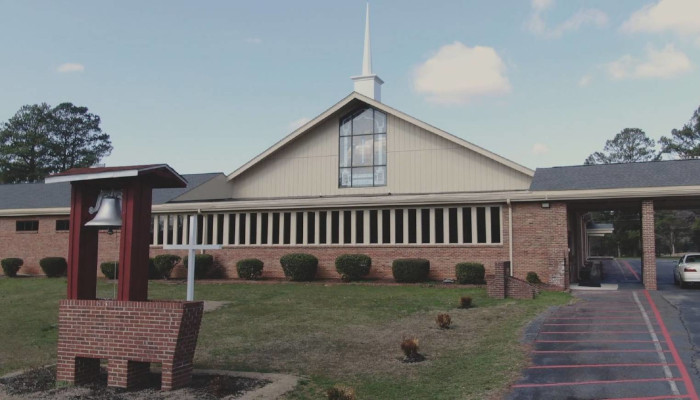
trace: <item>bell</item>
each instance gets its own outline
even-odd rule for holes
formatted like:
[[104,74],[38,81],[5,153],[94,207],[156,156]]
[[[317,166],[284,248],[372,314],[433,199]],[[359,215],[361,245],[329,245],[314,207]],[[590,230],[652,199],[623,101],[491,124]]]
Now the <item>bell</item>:
[[101,200],[99,207],[94,218],[85,224],[85,226],[103,228],[108,228],[110,234],[113,232],[113,228],[119,228],[122,224],[122,220],[121,216],[122,214],[120,197],[114,196],[104,196]]

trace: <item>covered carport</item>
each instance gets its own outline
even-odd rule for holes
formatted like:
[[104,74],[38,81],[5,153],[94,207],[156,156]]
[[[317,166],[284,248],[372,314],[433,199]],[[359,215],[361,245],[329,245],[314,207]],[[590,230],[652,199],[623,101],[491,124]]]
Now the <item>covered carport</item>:
[[642,269],[641,277],[645,288],[651,290],[657,290],[657,281],[654,215],[656,211],[700,208],[700,160],[674,160],[637,163],[592,165],[546,168],[537,169],[530,188],[530,201],[535,200],[544,203],[562,203],[566,205],[567,217],[568,269],[569,283],[576,281],[580,269],[584,267],[588,257],[587,250],[587,215],[594,211],[619,210],[631,211],[639,214]]

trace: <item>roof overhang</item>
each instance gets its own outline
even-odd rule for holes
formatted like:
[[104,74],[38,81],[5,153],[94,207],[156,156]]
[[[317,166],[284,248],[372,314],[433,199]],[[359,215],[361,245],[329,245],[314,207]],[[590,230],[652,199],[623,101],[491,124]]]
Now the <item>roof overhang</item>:
[[84,168],[73,168],[61,173],[51,175],[44,180],[46,184],[66,182],[114,180],[115,179],[142,178],[150,182],[153,188],[183,188],[187,186],[187,180],[175,171],[168,164],[155,164],[151,165],[126,166],[110,167]]

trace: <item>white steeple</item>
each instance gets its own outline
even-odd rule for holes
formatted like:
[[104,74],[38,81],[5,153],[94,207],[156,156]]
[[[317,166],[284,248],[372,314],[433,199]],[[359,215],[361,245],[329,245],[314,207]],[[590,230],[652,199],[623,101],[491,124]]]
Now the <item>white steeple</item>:
[[371,45],[370,34],[369,11],[369,3],[367,3],[366,14],[366,20],[364,46],[362,70],[362,75],[351,77],[354,82],[354,91],[371,98],[377,101],[381,101],[381,86],[384,82],[376,75],[372,73]]

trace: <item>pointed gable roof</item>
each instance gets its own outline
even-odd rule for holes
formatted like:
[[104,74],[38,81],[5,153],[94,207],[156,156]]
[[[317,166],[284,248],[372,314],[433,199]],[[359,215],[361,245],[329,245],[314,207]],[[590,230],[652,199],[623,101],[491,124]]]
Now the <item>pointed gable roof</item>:
[[534,176],[534,171],[510,160],[426,123],[388,106],[356,92],[352,93],[310,121],[294,131],[257,156],[246,163],[228,175],[227,180],[232,180],[280,149],[311,130],[322,122],[353,102],[361,102],[398,118],[404,120],[438,136],[504,165],[512,169],[531,177]]

